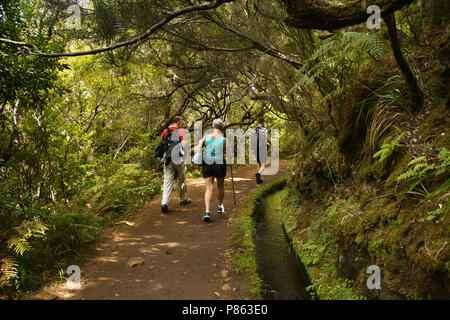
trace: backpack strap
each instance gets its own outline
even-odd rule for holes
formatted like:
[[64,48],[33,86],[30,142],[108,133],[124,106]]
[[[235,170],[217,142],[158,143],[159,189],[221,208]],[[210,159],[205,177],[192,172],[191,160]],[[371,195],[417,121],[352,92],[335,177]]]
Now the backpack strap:
[[170,127],[168,127],[165,129],[167,133],[166,136],[165,140],[166,139],[170,137],[171,139],[172,134],[178,131],[181,128],[176,128],[176,129],[172,131],[171,129],[170,131]]

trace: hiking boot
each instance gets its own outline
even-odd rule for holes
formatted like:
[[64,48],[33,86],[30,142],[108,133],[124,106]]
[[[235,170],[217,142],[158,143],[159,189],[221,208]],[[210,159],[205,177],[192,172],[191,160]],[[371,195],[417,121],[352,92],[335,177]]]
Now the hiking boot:
[[210,214],[211,216],[210,212],[206,211],[203,217],[203,221],[206,222],[210,222]]
[[218,208],[217,212],[221,214],[225,212],[225,208],[224,205],[220,205],[222,206],[218,206]]
[[256,180],[257,184],[262,184],[263,182],[262,178],[261,180],[261,175],[259,173],[255,173]]
[[186,205],[191,203],[191,200],[190,199],[186,199],[182,201],[180,201],[180,205]]
[[162,213],[168,213],[168,205],[163,205],[161,208]]

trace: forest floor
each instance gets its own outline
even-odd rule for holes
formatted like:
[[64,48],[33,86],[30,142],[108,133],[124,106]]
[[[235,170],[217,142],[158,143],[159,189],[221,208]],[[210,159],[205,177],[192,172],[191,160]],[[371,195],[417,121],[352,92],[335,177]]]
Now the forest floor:
[[[67,289],[65,281],[54,281],[29,297],[33,299],[87,299],[161,299],[165,300],[178,299],[245,299],[247,294],[245,275],[238,274],[233,270],[232,263],[235,252],[229,226],[234,212],[239,208],[239,203],[257,187],[254,174],[254,165],[234,169],[235,189],[237,204],[233,205],[233,193],[229,166],[225,186],[225,199],[226,213],[221,215],[212,210],[212,219],[209,224],[202,221],[204,210],[204,180],[200,178],[187,180],[188,188],[188,197],[192,200],[192,204],[184,206],[179,205],[178,193],[175,187],[170,201],[168,214],[162,214],[160,206],[161,196],[154,197],[147,205],[140,209],[131,221],[123,221],[105,233],[105,239],[97,244],[94,251],[87,254],[81,266],[81,289]],[[264,182],[269,182],[286,174],[287,161],[281,160],[279,174],[271,176],[263,176]],[[217,207],[216,189],[213,196],[213,209]]]

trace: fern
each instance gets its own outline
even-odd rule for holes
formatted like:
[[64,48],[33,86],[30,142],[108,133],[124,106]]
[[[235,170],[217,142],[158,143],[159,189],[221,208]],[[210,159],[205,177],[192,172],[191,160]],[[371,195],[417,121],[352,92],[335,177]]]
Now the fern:
[[[413,181],[410,185],[409,192],[413,189],[419,184],[431,176],[436,176],[448,171],[448,167],[450,163],[450,154],[445,147],[440,151],[439,157],[442,163],[439,167],[432,163],[430,164],[425,156],[422,156],[414,159],[408,163],[408,167],[414,166],[413,168],[399,175],[396,179],[397,182],[408,180]],[[450,179],[447,179],[443,184],[431,193],[426,192],[427,194],[427,198],[432,198],[436,196],[441,193],[450,189]],[[430,173],[432,169],[436,169],[434,171]]]
[[329,39],[322,41],[320,45],[316,47],[314,51],[309,58],[304,61],[302,66],[298,71],[298,82],[290,89],[289,94],[301,86],[309,85],[313,84],[315,79],[337,67],[342,67],[342,61],[344,60],[349,64],[355,64],[362,63],[366,60],[368,60],[370,56],[378,60],[382,58],[388,50],[386,44],[381,40],[377,34],[370,34],[354,32],[346,32],[341,34],[337,34]]
[[449,169],[446,167],[450,166],[450,152],[445,148],[443,148],[439,154],[439,157],[442,162],[442,164],[438,170],[436,170],[435,175],[439,175],[447,171]]
[[355,49],[353,48],[358,48],[368,52],[369,54],[378,59],[381,59],[383,55],[388,49],[384,42],[380,39],[374,34],[370,34],[354,32],[345,32],[342,37],[342,42],[345,46],[345,51],[349,51]]
[[30,243],[31,238],[40,238],[45,236],[45,231],[49,229],[39,220],[35,220],[29,221],[25,220],[18,228],[16,228],[18,235],[8,241],[8,249],[14,250],[15,254],[22,255],[27,251],[31,251],[32,247]]
[[4,287],[5,286],[10,285],[10,280],[16,277],[17,277],[17,270],[18,264],[14,259],[10,258],[5,258],[1,260],[0,261],[0,287]]
[[375,158],[380,157],[379,161],[381,162],[383,161],[391,155],[396,148],[403,146],[402,144],[399,144],[400,139],[401,140],[405,133],[402,133],[402,134],[395,138],[392,142],[388,143],[382,145],[381,149],[376,153],[372,156]]
[[403,173],[396,178],[396,181],[399,182],[403,180],[407,180],[416,179],[410,184],[409,191],[413,190],[418,184],[422,182],[424,175],[429,171],[435,168],[434,164],[429,164],[426,157],[422,156],[412,160],[408,163],[408,167],[414,166],[413,168],[404,173]]
[[426,157],[423,156],[418,158],[414,159],[408,163],[408,167],[415,165],[414,168],[413,168],[406,172],[400,175],[396,178],[396,181],[400,181],[413,178],[415,177],[419,177],[423,175],[430,170],[434,168],[434,164],[429,164],[427,161]]
[[448,211],[450,207],[450,202],[447,202],[447,203],[444,209],[440,203],[438,208],[435,210],[428,213],[427,220],[432,221],[436,220],[435,221],[436,225],[437,224],[443,221],[444,218],[448,212]]

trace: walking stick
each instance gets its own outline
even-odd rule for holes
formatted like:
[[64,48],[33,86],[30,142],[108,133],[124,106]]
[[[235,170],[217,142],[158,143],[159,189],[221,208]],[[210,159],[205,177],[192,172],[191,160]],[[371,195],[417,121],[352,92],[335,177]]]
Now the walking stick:
[[236,205],[235,187],[234,186],[234,179],[232,167],[232,164],[230,164],[231,177],[232,183],[233,196],[234,200],[234,205]]

